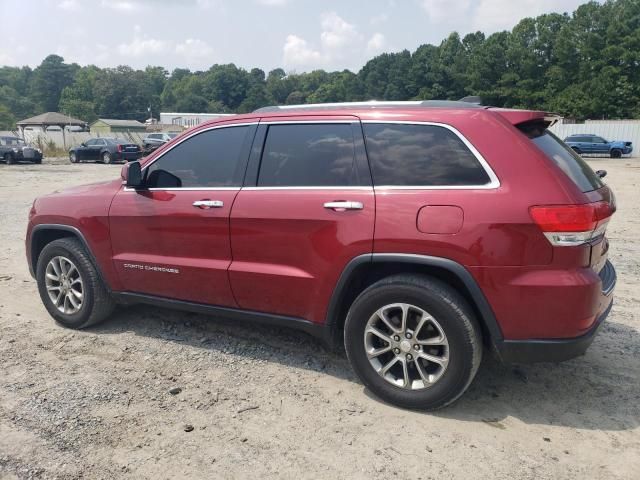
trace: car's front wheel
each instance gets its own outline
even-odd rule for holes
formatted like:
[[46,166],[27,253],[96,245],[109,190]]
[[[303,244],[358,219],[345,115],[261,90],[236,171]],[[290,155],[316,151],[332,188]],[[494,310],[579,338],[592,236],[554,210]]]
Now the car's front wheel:
[[75,152],[71,152],[69,155],[70,162],[72,163],[76,163],[78,162],[78,158],[76,153]]
[[80,242],[74,238],[62,238],[47,244],[42,251],[38,259],[36,273],[38,288],[41,299],[49,313],[57,322],[66,327],[77,329],[85,328],[103,320],[113,311],[114,303],[91,260]]
[[472,311],[462,296],[445,284],[433,278],[415,275],[398,275],[381,280],[368,288],[357,297],[349,311],[345,325],[345,345],[348,357],[357,375],[371,391],[385,401],[405,408],[431,410],[449,405],[461,396],[474,378],[482,357],[481,333]]
[[622,156],[622,151],[618,149],[613,149],[612,151],[611,149],[610,156],[612,158],[621,158]]
[[7,153],[4,155],[4,159],[6,163],[7,164],[15,164],[16,162],[15,157],[13,153]]

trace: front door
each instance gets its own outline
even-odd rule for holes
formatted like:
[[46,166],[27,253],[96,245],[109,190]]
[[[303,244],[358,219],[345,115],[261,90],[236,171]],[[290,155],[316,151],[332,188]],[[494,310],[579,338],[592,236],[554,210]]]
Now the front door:
[[146,188],[136,191],[124,188],[116,195],[110,210],[110,226],[113,249],[113,262],[125,291],[135,292],[212,305],[236,306],[229,284],[227,270],[231,262],[231,253],[229,235],[229,216],[234,200],[240,189],[255,125],[245,121],[241,124],[225,123],[198,130],[161,155],[158,159],[143,167]]
[[312,119],[292,117],[268,124],[261,123],[255,140],[247,175],[247,184],[238,194],[231,215],[231,238],[233,261],[229,269],[230,282],[239,306],[244,309],[273,313],[320,322],[324,321],[329,300],[342,271],[353,257],[372,252],[375,202],[365,155],[360,124],[357,118],[345,117],[313,123]]

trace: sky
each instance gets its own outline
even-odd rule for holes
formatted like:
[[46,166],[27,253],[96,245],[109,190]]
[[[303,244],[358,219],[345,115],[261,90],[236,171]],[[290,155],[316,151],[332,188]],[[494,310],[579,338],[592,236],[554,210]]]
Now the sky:
[[267,71],[281,66],[288,72],[303,72],[315,69],[357,71],[371,58],[380,53],[406,49],[413,51],[423,43],[439,44],[453,30],[462,35],[479,30],[487,34],[511,28],[522,18],[549,12],[571,12],[585,0],[103,0],[0,0],[0,17],[2,24],[2,38],[0,42],[0,65],[36,66],[49,54],[54,53],[81,65],[95,64],[101,67],[124,65],[140,68],[150,65],[159,65],[171,70],[178,67],[200,70],[215,64],[233,63],[248,69],[257,67]]

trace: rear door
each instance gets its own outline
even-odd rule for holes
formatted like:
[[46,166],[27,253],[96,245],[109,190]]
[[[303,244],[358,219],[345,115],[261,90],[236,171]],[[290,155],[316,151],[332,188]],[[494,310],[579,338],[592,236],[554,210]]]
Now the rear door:
[[596,153],[609,153],[609,149],[610,149],[608,142],[601,137],[595,136],[596,137],[592,137],[593,145],[593,151]]
[[242,122],[226,122],[193,132],[143,168],[147,188],[136,191],[124,188],[115,196],[109,214],[114,267],[117,271],[125,291],[135,292],[212,305],[236,306],[229,284],[227,270],[231,262],[231,251],[229,237],[229,216],[235,197],[240,189],[256,124],[246,120]]
[[273,119],[261,122],[254,142],[245,185],[238,195],[231,214],[231,241],[233,261],[229,269],[229,276],[234,295],[241,308],[290,316],[320,322],[324,320],[329,299],[341,273],[349,261],[356,256],[372,252],[375,214],[375,201],[365,154],[361,128],[358,117],[293,117]]
[[100,156],[102,151],[107,145],[106,141],[103,139],[95,139],[93,145],[89,147],[87,151],[87,155],[86,159],[93,160],[101,160]]

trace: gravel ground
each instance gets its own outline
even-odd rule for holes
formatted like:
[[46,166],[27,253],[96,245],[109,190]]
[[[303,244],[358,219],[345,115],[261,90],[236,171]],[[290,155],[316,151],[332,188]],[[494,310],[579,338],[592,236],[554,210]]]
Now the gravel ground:
[[47,161],[42,165],[0,165],[0,221],[4,249],[0,250],[0,356],[3,364],[0,376],[0,478],[241,478],[329,478],[333,479],[432,478],[584,478],[607,479],[638,478],[640,467],[640,223],[640,163],[637,159],[589,160],[593,167],[609,170],[607,179],[617,194],[619,210],[609,229],[612,259],[618,270],[617,300],[609,321],[585,356],[559,365],[505,366],[486,356],[476,380],[462,399],[449,409],[429,414],[401,410],[380,402],[364,389],[352,373],[344,355],[327,352],[318,342],[300,332],[240,324],[206,316],[141,307],[118,310],[106,323],[81,333],[56,326],[41,304],[35,285],[27,270],[23,244],[28,210],[34,197],[62,187],[117,177],[120,167],[97,164],[70,165],[63,160]]

